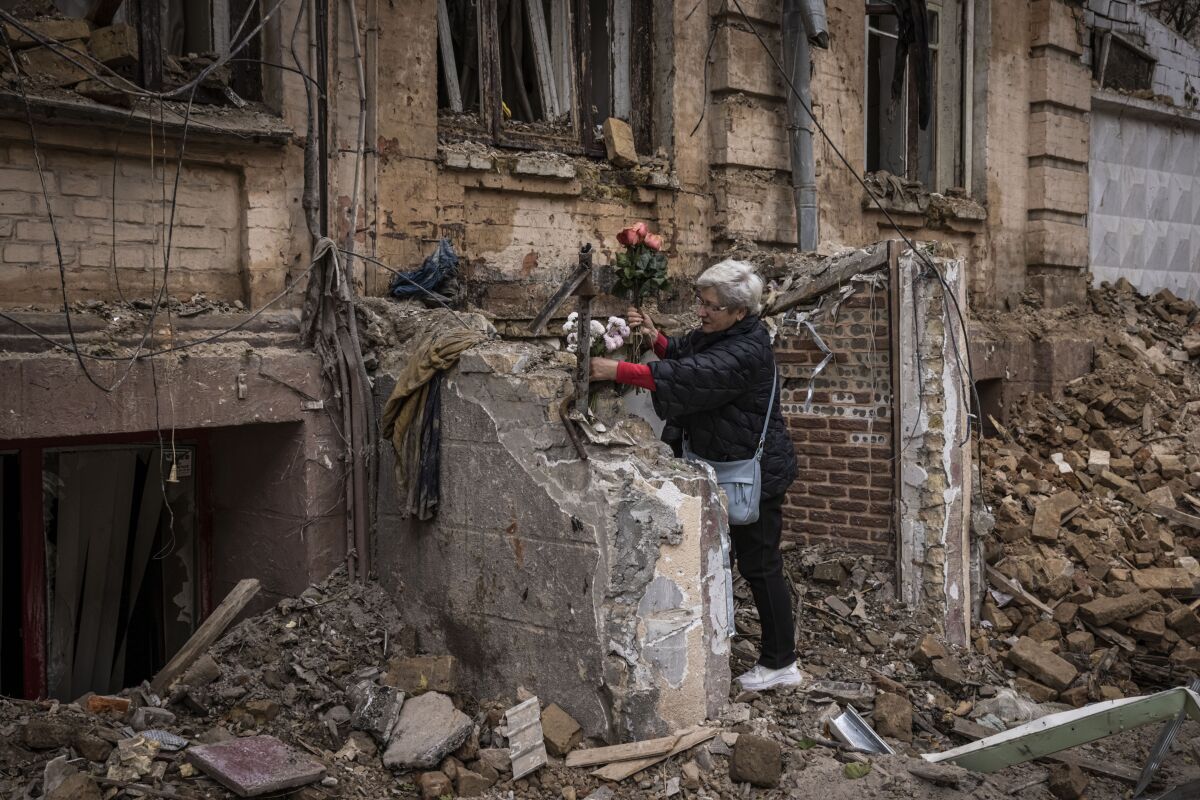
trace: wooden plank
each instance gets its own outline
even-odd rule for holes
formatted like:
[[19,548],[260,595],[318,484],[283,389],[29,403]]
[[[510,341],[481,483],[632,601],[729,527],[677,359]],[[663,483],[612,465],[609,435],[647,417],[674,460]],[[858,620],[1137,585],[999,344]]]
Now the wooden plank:
[[[56,520],[55,577],[48,627],[49,685],[51,696],[66,698],[78,696],[71,693],[74,665],[75,639],[79,610],[79,596],[82,590],[87,543],[80,533],[81,499],[74,487],[78,486],[80,467],[80,454],[76,452],[61,452],[58,457],[58,473],[59,489]],[[38,505],[42,503],[39,490]]]
[[128,638],[128,630],[135,603],[142,585],[157,533],[159,520],[164,501],[161,469],[162,459],[158,450],[152,450],[150,456],[141,496],[132,549],[131,568],[130,576],[124,587],[126,614],[120,643],[114,663],[114,673],[123,677]]
[[[161,36],[162,32],[161,17],[161,3],[157,0],[138,0],[130,3],[127,12],[128,19],[137,29],[139,45],[139,74],[142,87],[152,91],[162,90],[163,83],[162,79],[163,59]],[[247,52],[242,56],[250,56]]]
[[572,110],[573,81],[572,72],[571,14],[569,0],[551,0],[550,39],[552,66],[558,99],[559,114]]
[[222,602],[202,624],[184,646],[176,653],[151,682],[151,689],[161,696],[187,668],[216,641],[225,629],[259,591],[260,585],[258,579],[242,579],[230,592]]
[[437,9],[437,24],[439,47],[442,64],[442,71],[451,110],[457,113],[463,112],[463,103],[459,83],[457,67],[448,13],[447,0],[438,0]]
[[77,494],[90,524],[85,532],[83,518],[78,522],[83,576],[78,618],[74,627],[75,645],[68,697],[75,697],[93,688],[93,670],[100,633],[101,612],[106,600],[106,585],[111,544],[114,533],[112,526],[117,476],[107,456],[109,452],[78,452],[78,471],[71,485],[64,482],[64,492]]
[[557,118],[563,112],[558,103],[558,94],[556,86],[553,60],[542,0],[526,0],[526,7],[542,111],[545,118]]
[[878,243],[864,249],[830,260],[820,271],[800,276],[786,291],[774,298],[763,312],[763,316],[776,315],[812,299],[850,280],[856,274],[873,272],[887,265],[888,255],[886,243]]
[[1026,591],[1020,586],[1012,581],[990,565],[986,565],[986,569],[988,581],[1004,591],[1025,603],[1034,607],[1048,616],[1053,616],[1053,609]]
[[666,759],[675,756],[711,739],[717,735],[718,729],[700,727],[690,729],[681,734],[677,743],[667,754],[615,763],[589,773],[604,780],[617,782],[633,776],[645,769]]
[[537,335],[544,333],[545,327],[549,320],[567,298],[576,291],[590,273],[590,265],[580,262],[575,269],[564,281],[552,297],[548,300],[530,326],[529,329],[532,334]]
[[[632,38],[631,33],[632,17],[631,0],[611,0],[611,19],[610,23],[611,37],[611,59],[612,101],[611,116],[630,121],[632,114],[632,99],[630,71]],[[609,109],[600,109],[602,117],[608,115]]]
[[115,475],[113,494],[113,510],[111,520],[111,534],[97,644],[93,660],[93,680],[90,689],[102,691],[114,691],[124,687],[120,685],[112,686],[114,659],[118,645],[120,610],[119,598],[123,590],[127,555],[130,542],[132,506],[137,452],[131,449],[111,452],[112,469]]
[[47,609],[45,539],[43,512],[43,450],[39,447],[24,447],[19,452],[21,523],[21,570],[24,587],[21,620],[21,633],[23,644],[23,693],[28,700],[47,696]]
[[1200,517],[1195,516],[1161,504],[1152,504],[1148,509],[1151,513],[1172,523],[1184,526],[1196,531],[1200,531]]
[[479,105],[482,124],[493,138],[499,137],[501,125],[501,94],[499,30],[497,0],[482,0],[478,4],[477,28],[479,33],[478,38],[478,60],[480,72],[480,88],[481,96]]
[[610,746],[574,751],[568,754],[565,763],[567,767],[579,767],[613,763],[668,754],[680,740],[679,734],[660,738]]
[[903,413],[901,385],[900,323],[901,317],[900,299],[899,248],[895,241],[887,241],[885,247],[885,254],[888,271],[889,364],[891,380],[892,451],[898,462],[893,466],[891,526],[896,541],[895,552],[896,583],[895,590],[897,599],[901,599],[903,584],[914,567],[911,563],[911,543],[906,549],[902,529],[902,506],[901,501],[903,486],[902,456],[904,452],[903,441]]

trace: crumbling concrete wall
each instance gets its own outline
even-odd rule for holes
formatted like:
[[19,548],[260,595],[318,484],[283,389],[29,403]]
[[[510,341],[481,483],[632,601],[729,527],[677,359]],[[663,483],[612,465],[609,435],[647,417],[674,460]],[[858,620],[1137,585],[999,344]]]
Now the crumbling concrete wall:
[[[646,444],[635,448],[589,448],[589,461],[579,461],[558,418],[558,403],[569,389],[568,357],[527,345],[493,343],[469,350],[447,375],[442,390],[441,504],[436,519],[424,523],[401,514],[390,477],[391,447],[385,444],[380,496],[377,571],[417,631],[421,649],[457,656],[463,688],[480,697],[513,697],[520,686],[564,708],[582,724],[588,735],[623,741],[664,734],[714,715],[726,700],[729,682],[727,592],[720,540],[726,523],[713,479],[668,456],[640,420],[629,423]],[[384,352],[377,384],[382,400],[393,384],[385,375],[401,362]]]
[[931,258],[932,264],[941,274],[944,286],[920,258],[907,250],[899,259],[900,296],[914,301],[900,303],[899,337],[900,479],[900,525],[897,560],[899,597],[909,605],[926,609],[946,640],[961,646],[969,646],[971,610],[969,531],[972,463],[968,432],[969,393],[964,332],[952,300],[965,307],[964,262],[952,258]]

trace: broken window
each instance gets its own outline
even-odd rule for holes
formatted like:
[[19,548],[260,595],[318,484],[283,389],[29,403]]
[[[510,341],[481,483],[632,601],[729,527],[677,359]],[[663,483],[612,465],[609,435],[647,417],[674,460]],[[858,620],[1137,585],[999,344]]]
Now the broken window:
[[[929,53],[928,90],[930,99],[927,124],[921,125],[921,72],[917,67],[923,42],[909,41],[907,63],[899,66],[896,60],[904,27],[892,3],[869,3],[866,28],[866,166],[868,171],[886,171],[933,191],[964,185],[962,141],[965,97],[962,78],[965,59],[971,56],[961,44],[961,0],[927,3],[927,45]],[[893,91],[893,77],[902,66],[905,74],[898,93]]]
[[1129,92],[1146,91],[1152,88],[1156,59],[1136,44],[1122,36],[1111,32],[1096,33],[1096,51],[1098,55],[1094,62],[1094,76],[1101,87]]
[[5,694],[75,699],[88,691],[111,692],[153,677],[194,632],[201,609],[202,568],[194,446],[144,444],[78,445],[48,446],[24,445],[0,456],[0,566],[0,685]]
[[[145,88],[158,90],[184,84],[221,54],[228,52],[234,32],[238,32],[239,40],[255,29],[262,18],[258,0],[147,0],[141,3],[130,0],[55,0],[55,8],[65,16],[86,19],[97,29],[126,25],[135,32],[129,36],[107,35],[104,62],[111,69]],[[228,101],[238,105],[244,100],[263,100],[261,38],[256,36],[224,67],[215,71],[197,90],[195,101],[201,103],[220,103]]]
[[[643,77],[648,74],[650,10],[630,0],[438,0],[438,101],[448,133],[484,134],[501,144],[536,139],[578,143],[589,149],[602,140],[599,129],[605,117],[618,117],[632,123],[636,132],[646,131]],[[645,46],[634,48],[635,31]]]

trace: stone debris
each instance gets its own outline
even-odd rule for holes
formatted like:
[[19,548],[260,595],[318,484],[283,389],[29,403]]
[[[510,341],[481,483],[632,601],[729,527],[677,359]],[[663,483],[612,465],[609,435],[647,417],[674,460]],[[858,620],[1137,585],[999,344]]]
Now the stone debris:
[[466,742],[473,729],[473,721],[455,707],[450,697],[436,692],[429,692],[404,702],[383,758],[384,765],[390,768],[407,769],[429,769],[435,767],[449,754]]
[[240,797],[254,797],[301,786],[318,781],[325,775],[325,766],[287,746],[274,736],[260,735],[190,748],[186,756],[188,762],[236,793]]
[[1061,763],[1051,766],[1048,782],[1048,787],[1051,793],[1060,800],[1076,800],[1083,797],[1089,782],[1088,777],[1078,765]]
[[769,739],[749,734],[744,734],[739,736],[733,748],[733,754],[730,764],[730,778],[737,782],[746,782],[758,787],[771,788],[778,786],[782,772],[782,751],[779,744]]
[[625,120],[610,117],[605,120],[602,126],[602,132],[608,159],[615,167],[633,167],[639,165],[639,159],[631,127]]
[[546,748],[549,754],[556,757],[563,758],[582,740],[583,734],[580,724],[556,704],[551,704],[542,711],[541,720],[543,736]]
[[455,692],[455,677],[456,663],[452,656],[434,656],[399,657],[390,660],[387,665],[387,671],[381,681],[387,686],[397,688],[408,694],[413,695],[428,691],[451,693]]
[[[1094,339],[1093,371],[1068,383],[1060,400],[1033,394],[1018,399],[980,447],[984,494],[995,519],[994,531],[981,535],[986,563],[1009,583],[993,581],[982,605],[982,627],[975,635],[976,649],[988,655],[992,665],[1017,669],[1020,687],[1036,699],[1077,705],[1179,685],[1199,668],[1200,622],[1190,605],[1200,594],[1200,571],[1193,553],[1200,548],[1200,403],[1200,373],[1187,348],[1199,340],[1200,309],[1164,290],[1147,298],[1121,282],[1089,291],[1089,310],[1068,321],[1073,331]],[[1038,312],[1026,324],[1047,328],[1050,312]]]

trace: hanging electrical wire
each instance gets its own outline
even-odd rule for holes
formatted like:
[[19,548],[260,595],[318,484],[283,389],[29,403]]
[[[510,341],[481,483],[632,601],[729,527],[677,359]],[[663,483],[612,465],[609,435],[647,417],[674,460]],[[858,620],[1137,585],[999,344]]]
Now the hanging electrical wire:
[[[900,227],[880,198],[871,188],[832,139],[805,99],[797,90],[787,72],[748,16],[740,0],[733,0],[743,21],[768,56],[790,91],[796,98],[835,155],[867,193],[873,203],[884,216],[888,223],[916,257],[922,262],[926,270],[934,275],[941,286],[944,300],[948,300],[956,316],[964,337],[969,335],[967,324],[956,295],[932,260],[922,251]],[[950,338],[959,378],[959,385],[968,419],[966,434],[959,446],[965,445],[970,438],[972,425],[981,425],[978,411],[980,404],[974,379],[969,346],[966,352],[965,364],[959,347],[958,338],[952,326],[948,326],[947,334]]]

